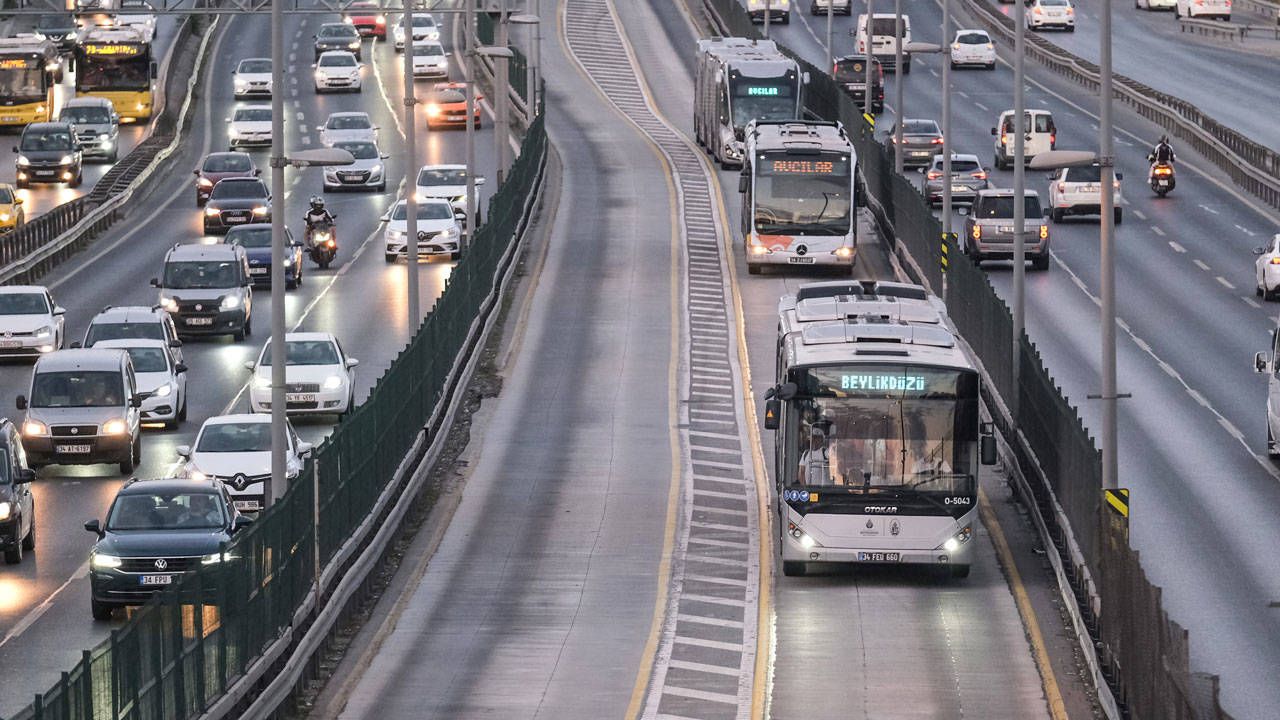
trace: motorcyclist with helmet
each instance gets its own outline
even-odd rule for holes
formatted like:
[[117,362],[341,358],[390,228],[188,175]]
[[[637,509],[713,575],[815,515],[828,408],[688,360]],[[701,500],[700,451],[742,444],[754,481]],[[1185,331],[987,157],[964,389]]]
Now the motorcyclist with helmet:
[[1154,192],[1161,196],[1172,190],[1175,184],[1173,166],[1176,156],[1167,136],[1162,134],[1158,142],[1146,158],[1151,164],[1148,178],[1149,184]]
[[[304,217],[306,228],[306,242],[309,253],[314,261],[322,268],[327,268],[336,254],[336,217],[328,211],[323,198],[319,196],[311,196],[309,203],[309,207]],[[316,243],[316,236],[323,233],[328,234],[322,245]]]

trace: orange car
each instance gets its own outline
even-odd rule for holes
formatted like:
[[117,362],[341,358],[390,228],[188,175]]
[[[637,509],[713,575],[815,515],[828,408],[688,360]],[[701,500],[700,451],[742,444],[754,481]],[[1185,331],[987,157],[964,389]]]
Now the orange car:
[[[466,127],[466,99],[467,87],[465,83],[443,82],[434,85],[426,103],[427,122],[429,128],[446,127]],[[476,95],[474,103],[474,123],[476,128],[481,127],[481,117],[479,101],[483,99],[483,95]]]

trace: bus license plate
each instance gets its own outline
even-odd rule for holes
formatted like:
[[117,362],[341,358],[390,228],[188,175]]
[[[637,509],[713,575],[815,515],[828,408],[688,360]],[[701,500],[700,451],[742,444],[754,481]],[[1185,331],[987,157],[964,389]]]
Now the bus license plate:
[[900,553],[896,552],[858,552],[858,560],[861,562],[880,562],[889,563],[900,562]]
[[208,317],[190,317],[185,320],[188,325],[201,326],[208,326],[213,324],[213,319]]
[[171,575],[142,575],[140,578],[140,584],[145,585],[168,585],[172,584],[173,579]]
[[20,119],[15,116],[4,116],[0,117],[0,121],[7,122],[16,122]]
[[286,395],[286,401],[295,403],[300,402],[315,402],[316,398],[315,394],[311,393],[290,393]]
[[803,256],[805,257],[792,257],[788,258],[789,262],[793,264],[813,264],[817,260],[813,257]]
[[92,447],[88,444],[76,444],[72,445],[56,445],[56,452],[60,454],[87,454],[91,452]]

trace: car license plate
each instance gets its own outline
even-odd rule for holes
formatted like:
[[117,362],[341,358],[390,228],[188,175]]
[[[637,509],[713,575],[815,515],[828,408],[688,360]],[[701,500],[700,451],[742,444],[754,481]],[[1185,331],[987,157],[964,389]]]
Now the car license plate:
[[240,216],[227,216],[224,220],[227,224],[231,224],[242,223],[246,222],[247,218]]
[[958,192],[966,192],[970,189],[963,185],[952,185],[951,189],[953,193]]
[[250,267],[250,275],[264,275],[268,273],[269,268],[261,267]]
[[237,510],[248,511],[258,511],[260,508],[260,502],[256,500],[236,500],[232,502]]
[[858,560],[861,562],[884,562],[888,563],[895,562],[900,562],[900,553],[896,552],[858,552]]
[[286,395],[286,402],[315,402],[316,398],[315,394],[311,393],[290,393]]
[[140,584],[145,585],[170,585],[173,581],[173,576],[169,575],[142,575],[140,578]]
[[87,454],[91,452],[92,446],[88,444],[76,444],[72,445],[56,445],[56,452],[60,454]]
[[911,155],[915,157],[928,157],[932,154],[928,151],[911,151]]
[[1013,226],[1001,226],[998,228],[998,232],[1003,233],[1010,233],[1014,232]]
[[38,176],[51,176],[55,174],[55,170],[37,170],[33,173]]
[[812,257],[804,256],[806,257],[792,257],[788,258],[788,261],[793,264],[811,264],[815,263],[816,258]]
[[205,317],[190,317],[186,319],[186,324],[196,326],[209,326],[213,324],[213,318]]
[[1169,184],[1169,180],[1167,179],[1162,179],[1164,178],[1158,180],[1158,182],[1159,186],[1164,187],[1168,186]]
[[0,340],[0,348],[17,348],[21,347],[21,342],[17,340]]

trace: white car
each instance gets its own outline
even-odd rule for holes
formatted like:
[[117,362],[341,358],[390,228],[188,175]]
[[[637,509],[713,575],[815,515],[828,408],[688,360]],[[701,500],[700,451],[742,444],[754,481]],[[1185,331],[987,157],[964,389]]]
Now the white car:
[[851,16],[852,4],[852,0],[812,0],[810,8],[811,15],[826,15],[829,9],[833,14],[838,13],[847,16]]
[[314,89],[317,94],[332,90],[339,90],[361,92],[363,64],[356,59],[355,55],[347,51],[326,51],[321,54],[314,66]]
[[330,113],[319,132],[320,141],[325,146],[332,146],[338,142],[357,142],[361,141],[376,143],[378,126],[374,125],[366,112],[356,111]]
[[[416,44],[425,41],[438,41],[440,37],[440,30],[433,17],[428,14],[420,13],[415,13],[413,17],[413,43]],[[402,51],[405,46],[405,40],[404,15],[393,27],[393,35],[394,47],[396,51]]]
[[1025,14],[1027,30],[1035,30],[1049,28],[1061,28],[1073,33],[1075,26],[1074,8],[1070,0],[1032,0],[1027,7]]
[[[178,446],[175,451],[184,462],[179,476],[200,480],[219,480],[224,484],[237,510],[244,512],[258,512],[266,503],[266,482],[271,476],[271,421],[269,415],[253,414],[234,414],[212,417],[204,422],[192,446]],[[290,481],[298,476],[312,450],[312,445],[299,439],[291,424],[286,421],[286,480]]]
[[352,154],[354,161],[352,165],[334,166],[325,166],[323,185],[325,191],[345,189],[373,189],[379,192],[386,191],[386,178],[384,160],[388,159],[389,155],[383,154],[375,143],[367,141],[339,141],[333,147],[346,150]]
[[[1061,222],[1066,215],[1098,215],[1101,208],[1101,170],[1098,165],[1065,168],[1055,171],[1050,176],[1049,197],[1050,219],[1056,223]],[[1113,195],[1114,201],[1114,221],[1118,226],[1122,221],[1121,173],[1116,173]]]
[[[337,340],[331,333],[317,332],[286,333],[286,411],[291,414],[328,414],[345,415],[353,408],[353,370],[358,364],[358,360],[347,357]],[[266,413],[271,411],[271,342],[264,345],[257,361],[251,361],[245,364],[254,374],[249,393],[251,412]]]
[[1201,18],[1218,19],[1224,21],[1230,21],[1232,8],[1232,0],[1176,0],[1174,8],[1176,18]]
[[[446,164],[444,165],[425,165],[419,171],[415,185],[415,196],[419,202],[431,199],[443,199],[448,201],[453,209],[455,217],[464,228],[468,225],[469,205],[466,198],[467,180],[467,170],[464,164]],[[477,176],[474,181],[476,186],[476,207],[479,207],[479,187],[485,183],[485,177]]]
[[449,74],[449,62],[448,57],[442,45],[435,41],[428,41],[414,44],[412,48],[412,64],[414,77],[437,78],[447,78]]
[[48,289],[42,286],[0,286],[0,357],[26,355],[35,356],[61,349],[63,343],[65,310],[55,304]]
[[146,394],[140,409],[142,423],[161,423],[170,430],[186,420],[188,399],[187,390],[187,367],[174,357],[174,351],[165,340],[133,338],[101,341],[96,344],[96,348],[113,348],[125,350],[130,356],[136,377],[138,393]]
[[974,29],[962,29],[957,31],[956,35],[950,47],[950,63],[952,68],[963,66],[982,66],[989,70],[994,70],[996,63],[996,54],[993,41],[985,30]]
[[272,92],[272,73],[271,60],[267,58],[245,58],[240,61],[233,72],[234,98],[238,100],[253,97],[270,97]]
[[257,146],[263,147],[270,146],[272,141],[272,113],[270,105],[246,105],[235,108],[232,117],[227,118],[228,128],[229,149],[233,151],[240,147]]
[[144,40],[149,43],[153,41],[156,27],[156,17],[154,13],[150,12],[153,8],[144,0],[122,0],[119,7],[123,10],[134,11],[116,14],[117,22],[120,26],[135,28],[141,35]]
[[1266,246],[1257,248],[1253,251],[1258,257],[1256,261],[1256,294],[1266,300],[1273,300],[1280,296],[1280,233],[1276,233]]
[[1177,5],[1177,0],[1135,0],[1135,8],[1151,10],[1165,10],[1176,9]]
[[[419,255],[448,255],[453,261],[461,257],[460,240],[462,231],[450,203],[445,200],[428,199],[417,203],[416,220]],[[384,255],[386,262],[390,263],[407,254],[407,214],[405,200],[399,200],[380,220],[387,224],[384,233]]]

